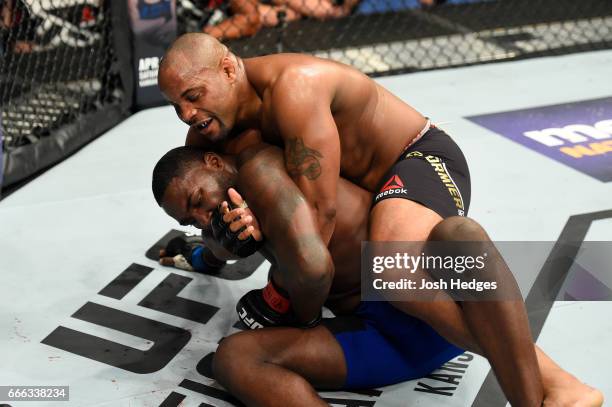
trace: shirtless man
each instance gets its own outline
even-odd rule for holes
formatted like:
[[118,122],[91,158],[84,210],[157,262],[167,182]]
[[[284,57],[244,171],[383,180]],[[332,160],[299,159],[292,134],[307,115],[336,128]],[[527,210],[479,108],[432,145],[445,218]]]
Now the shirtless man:
[[[180,147],[169,152],[157,163],[153,176],[153,189],[156,200],[168,214],[182,224],[191,224],[204,230],[205,241],[220,258],[226,255],[217,251],[219,244],[210,238],[209,225],[213,210],[227,197],[225,191],[233,187],[244,195],[257,216],[266,239],[261,251],[275,267],[267,289],[275,291],[274,284],[289,291],[290,304],[304,283],[303,275],[321,275],[329,295],[325,303],[338,317],[311,329],[281,327],[242,332],[223,339],[215,355],[214,366],[216,379],[247,405],[317,406],[326,405],[314,389],[351,389],[383,386],[423,376],[464,351],[449,343],[423,322],[397,310],[385,302],[360,302],[360,257],[355,255],[366,237],[371,194],[340,178],[338,185],[338,218],[329,246],[329,252],[336,268],[332,279],[321,269],[328,269],[327,251],[317,233],[317,227],[307,202],[285,171],[281,151],[274,147],[258,146],[244,150],[238,157],[220,155],[190,147]],[[538,362],[542,373],[545,405],[574,406],[601,406],[601,394],[585,385],[563,370],[536,347]],[[482,354],[469,329],[461,319],[454,322],[462,327],[462,347]],[[449,232],[446,226],[436,226],[433,233],[441,236]],[[250,222],[247,218],[235,222],[233,229],[237,230]],[[261,309],[258,314],[275,315],[272,311]],[[261,307],[266,308],[266,301],[260,301]],[[243,214],[237,209],[235,215]]]
[[[177,39],[167,52],[160,65],[158,80],[163,94],[174,107],[180,119],[190,125],[186,144],[227,152],[241,150],[239,134],[248,128],[260,129],[266,142],[283,147],[286,169],[312,207],[320,235],[325,245],[329,242],[336,222],[338,181],[341,176],[374,194],[374,205],[369,214],[368,241],[426,241],[437,228],[461,232],[460,240],[488,241],[487,233],[474,220],[464,217],[445,224],[443,219],[453,215],[464,216],[469,204],[469,173],[462,153],[448,135],[431,126],[427,118],[355,69],[335,62],[297,54],[283,54],[241,59],[212,37],[202,34],[187,34]],[[448,298],[436,302],[394,301],[393,306],[424,321],[452,343],[460,343],[462,333],[454,322],[463,318],[474,334],[475,340],[488,358],[509,401],[516,406],[539,406],[543,399],[542,380],[523,302],[515,301],[463,302],[461,307]],[[313,320],[326,297],[314,291],[291,299],[301,321]],[[405,149],[420,142],[420,149],[404,154]],[[505,330],[500,330],[495,321],[506,320]],[[444,234],[450,240],[458,236]]]

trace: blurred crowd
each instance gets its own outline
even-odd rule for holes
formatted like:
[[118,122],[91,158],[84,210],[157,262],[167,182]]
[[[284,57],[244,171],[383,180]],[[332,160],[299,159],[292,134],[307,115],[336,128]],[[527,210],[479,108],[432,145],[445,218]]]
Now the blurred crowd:
[[[353,13],[361,0],[181,0],[183,6],[205,16],[201,30],[221,40],[233,39],[255,35],[262,27],[274,27],[284,23],[290,22],[305,18],[320,20],[336,19],[346,17]],[[441,4],[446,0],[418,0],[423,9]]]
[[[201,30],[222,40],[233,39],[255,35],[262,27],[272,27],[305,18],[324,20],[343,18],[353,13],[361,0],[175,0],[184,8],[191,10],[200,17]],[[0,55],[7,53],[28,53],[36,48],[36,31],[38,26],[45,22],[30,12],[29,0],[0,0]],[[138,7],[149,5],[154,7],[172,0],[136,0]],[[445,0],[418,0],[422,7],[426,8],[441,4]],[[84,11],[92,10],[83,1],[82,7]],[[88,19],[88,15],[82,15],[82,21]]]
[[32,22],[28,15],[28,10],[24,3],[19,0],[0,0],[0,56],[7,52],[21,53],[25,52],[29,52],[34,48],[34,43],[29,40],[32,30],[29,26]]

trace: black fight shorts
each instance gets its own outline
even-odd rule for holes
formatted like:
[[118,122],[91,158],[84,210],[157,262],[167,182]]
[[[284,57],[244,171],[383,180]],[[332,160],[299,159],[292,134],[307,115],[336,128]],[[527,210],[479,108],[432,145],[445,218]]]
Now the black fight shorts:
[[417,141],[406,149],[386,174],[373,199],[373,205],[390,198],[396,198],[407,199],[421,204],[437,213],[443,218],[454,216],[467,216],[471,193],[470,177],[466,159],[457,144],[442,130],[432,125]]

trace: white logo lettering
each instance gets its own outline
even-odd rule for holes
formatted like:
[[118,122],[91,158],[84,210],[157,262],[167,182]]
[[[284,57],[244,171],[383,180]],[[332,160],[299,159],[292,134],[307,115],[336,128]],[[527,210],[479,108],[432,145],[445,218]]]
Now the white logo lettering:
[[583,124],[572,124],[559,128],[548,128],[540,130],[530,131],[523,132],[525,136],[549,147],[564,145],[566,141],[572,143],[579,143],[588,141],[592,139],[602,140],[612,137],[612,120],[604,120],[596,123],[592,126]]
[[251,329],[257,329],[264,328],[262,327],[264,326],[257,322],[252,318],[248,317],[248,314],[246,310],[242,307],[239,313],[239,317],[241,321]]

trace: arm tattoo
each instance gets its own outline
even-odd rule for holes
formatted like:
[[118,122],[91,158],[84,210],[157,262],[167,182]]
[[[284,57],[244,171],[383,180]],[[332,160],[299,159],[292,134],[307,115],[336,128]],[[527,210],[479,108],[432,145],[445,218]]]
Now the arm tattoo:
[[286,160],[286,166],[290,176],[294,178],[301,176],[305,176],[308,180],[315,180],[321,175],[321,167],[319,159],[323,158],[322,154],[318,151],[307,147],[301,138],[293,138],[286,141],[286,152],[285,156]]

